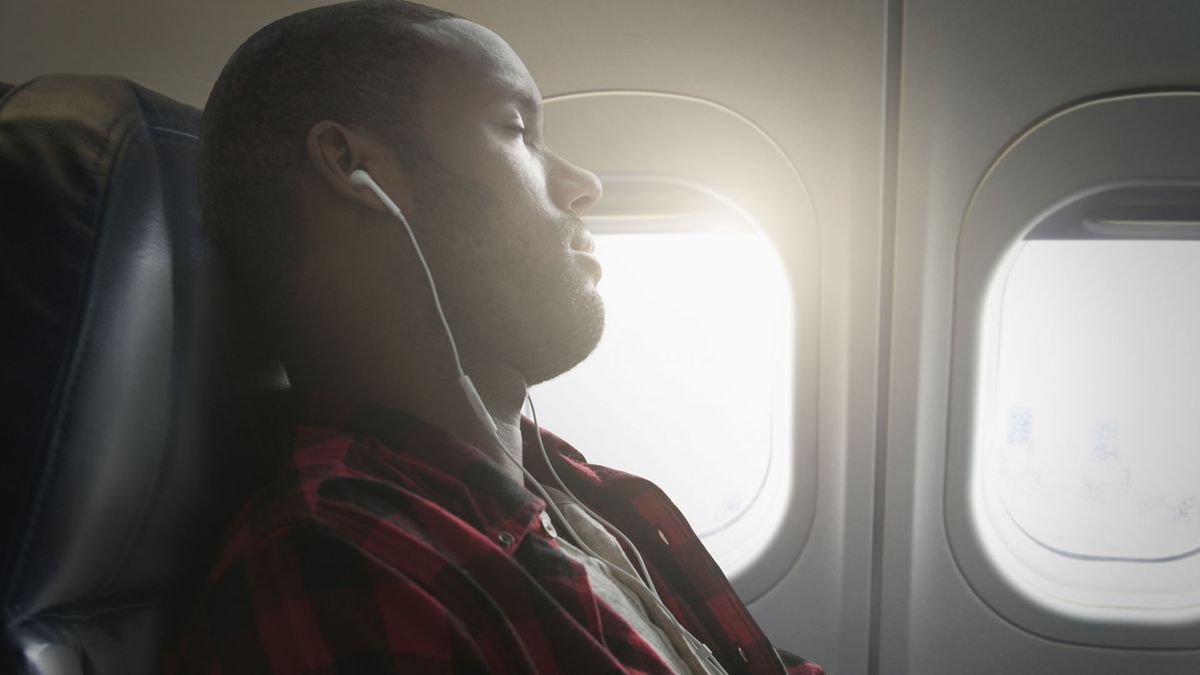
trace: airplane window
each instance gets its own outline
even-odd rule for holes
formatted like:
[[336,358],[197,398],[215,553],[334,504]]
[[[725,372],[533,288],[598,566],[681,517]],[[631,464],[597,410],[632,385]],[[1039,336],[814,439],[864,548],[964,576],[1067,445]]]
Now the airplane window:
[[[1200,537],[1200,405],[1200,354],[1194,338],[1200,331],[1200,308],[1194,293],[1200,286],[1200,241],[1078,240],[1022,241],[1000,290],[991,411],[991,437],[983,452],[985,495],[992,516],[1014,532],[1005,543],[1043,576],[1065,580],[1081,591],[1074,600],[1087,604],[1112,604],[1119,593],[1122,607],[1177,607],[1189,601],[1178,592],[1191,589]],[[1146,577],[1127,573],[1133,566],[1156,567]]]
[[598,287],[606,302],[606,331],[595,353],[574,370],[536,389],[534,399],[542,425],[570,440],[593,462],[643,475],[658,484],[677,504],[727,573],[743,551],[723,551],[712,545],[711,536],[739,525],[739,519],[759,496],[772,464],[772,454],[786,452],[781,435],[790,423],[789,409],[783,403],[791,318],[787,282],[773,248],[763,235],[745,229],[654,232],[654,222],[625,223],[619,233],[597,234],[597,254],[605,270]]

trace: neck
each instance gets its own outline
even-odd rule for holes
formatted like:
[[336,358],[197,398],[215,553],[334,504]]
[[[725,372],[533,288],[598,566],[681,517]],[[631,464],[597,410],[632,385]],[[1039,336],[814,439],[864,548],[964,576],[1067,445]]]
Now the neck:
[[289,359],[289,374],[298,386],[316,388],[400,410],[442,428],[488,455],[515,481],[523,484],[520,419],[527,388],[524,376],[518,369],[499,361],[463,354],[463,366],[497,428],[497,437],[492,437],[475,413],[459,383],[445,335],[439,327],[422,335],[406,335],[404,340],[388,340],[379,345],[344,343],[348,336],[343,333],[336,342],[319,340],[330,347],[317,353],[309,348],[300,353],[308,357]]
[[[489,438],[484,426],[468,403],[466,395],[456,381],[453,382],[453,394],[465,410],[466,418],[460,422],[465,432],[458,436],[478,447],[490,456],[504,469],[505,473],[519,483],[523,483],[523,473],[519,465],[522,460],[522,440],[520,428],[521,409],[527,392],[526,378],[518,370],[505,364],[493,364],[487,367],[464,361],[464,367],[497,428],[497,438]],[[495,447],[498,440],[502,449]],[[472,430],[476,436],[469,435]]]

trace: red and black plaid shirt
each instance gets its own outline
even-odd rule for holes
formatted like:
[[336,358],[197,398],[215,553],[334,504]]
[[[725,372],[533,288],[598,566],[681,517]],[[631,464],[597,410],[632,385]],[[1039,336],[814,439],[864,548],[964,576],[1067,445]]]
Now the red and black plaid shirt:
[[[513,481],[487,456],[441,429],[399,412],[310,394],[296,438],[296,449],[279,478],[251,500],[235,520],[190,627],[168,665],[179,673],[375,674],[379,673],[670,673],[648,644],[589,587],[585,570],[562,553],[540,524],[544,501]],[[821,674],[820,667],[787,654],[783,663],[678,510],[660,489],[644,479],[587,463],[575,449],[545,431],[543,440],[560,476],[582,501],[623,531],[639,549],[666,604],[686,628],[711,648],[729,673]],[[525,466],[540,480],[549,479],[529,420],[523,424]]]

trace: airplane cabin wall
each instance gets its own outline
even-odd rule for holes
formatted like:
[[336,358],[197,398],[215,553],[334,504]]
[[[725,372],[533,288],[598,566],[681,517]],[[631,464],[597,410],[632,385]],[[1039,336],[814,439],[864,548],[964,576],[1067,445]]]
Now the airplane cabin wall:
[[895,245],[886,477],[879,673],[934,675],[956,673],[1193,673],[1200,669],[1200,653],[1185,651],[1154,651],[1075,646],[1038,637],[998,617],[971,589],[949,552],[943,510],[956,246],[968,200],[989,166],[1010,142],[1040,119],[1075,102],[1118,91],[1200,86],[1200,5],[1172,1],[962,2],[951,0],[909,0],[904,3]]

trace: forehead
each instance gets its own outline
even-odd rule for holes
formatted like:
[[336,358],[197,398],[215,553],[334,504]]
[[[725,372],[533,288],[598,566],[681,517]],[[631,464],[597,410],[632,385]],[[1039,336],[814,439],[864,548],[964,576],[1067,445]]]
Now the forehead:
[[523,62],[505,41],[487,28],[463,19],[446,19],[421,25],[419,29],[435,44],[434,57],[426,71],[422,93],[433,102],[455,105],[477,106],[512,101],[533,109],[539,108],[541,96],[533,79]]

